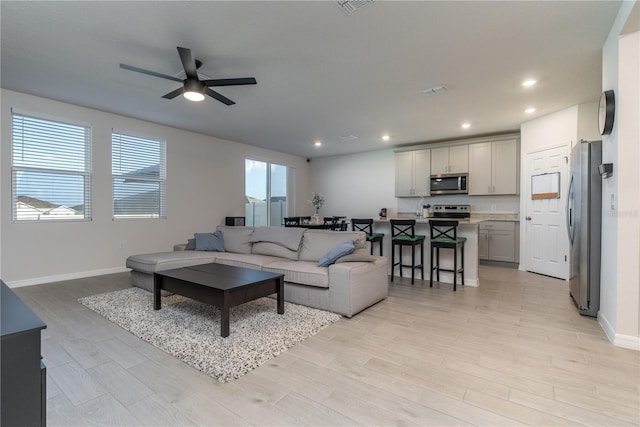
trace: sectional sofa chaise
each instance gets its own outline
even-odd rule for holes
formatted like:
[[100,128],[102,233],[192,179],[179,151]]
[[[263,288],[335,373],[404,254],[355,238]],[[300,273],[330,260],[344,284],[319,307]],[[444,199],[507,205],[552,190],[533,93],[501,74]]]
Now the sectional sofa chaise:
[[[372,256],[364,233],[277,227],[244,227],[218,226],[215,233],[198,233],[185,244],[176,244],[172,252],[153,253],[129,256],[125,265],[131,269],[132,284],[153,292],[153,272],[212,262],[285,274],[285,301],[325,310],[349,317],[386,298],[388,294],[388,263],[386,257]],[[351,245],[354,249],[349,255],[336,254],[336,248]],[[317,265],[322,261],[331,264],[325,267]],[[327,255],[338,260],[327,260]]]

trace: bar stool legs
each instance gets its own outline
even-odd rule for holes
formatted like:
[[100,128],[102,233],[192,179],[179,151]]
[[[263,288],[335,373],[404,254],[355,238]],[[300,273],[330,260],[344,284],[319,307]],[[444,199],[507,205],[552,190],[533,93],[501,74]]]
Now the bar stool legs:
[[[391,259],[392,263],[391,276],[391,282],[394,282],[394,275],[395,267],[399,266],[399,276],[403,278],[403,268],[411,268],[411,284],[414,284],[415,278],[415,270],[419,269],[421,273],[421,280],[424,280],[424,241],[420,241],[420,263],[416,265],[416,248],[417,244],[411,244],[411,264],[404,264],[403,259],[403,246],[407,246],[402,244],[392,244],[392,255]],[[397,264],[395,261],[395,252],[396,245],[399,249],[399,259]]]
[[[440,271],[449,271],[453,273],[453,291],[456,291],[457,287],[457,277],[460,273],[460,283],[464,285],[464,242],[460,246],[460,267],[458,267],[458,246],[451,247],[453,250],[454,261],[453,259],[453,270],[449,270],[440,268],[440,247],[436,246],[431,246],[430,263],[431,263],[429,283],[431,288],[433,285],[433,274],[435,269],[436,275],[436,281],[440,283]],[[435,254],[435,260],[433,259]]]
[[[464,284],[464,245],[466,238],[457,236],[457,231],[458,221],[436,221],[430,220],[431,229],[430,272],[430,288],[433,284],[433,272],[436,271],[436,280],[440,283],[440,270],[445,271],[452,272],[453,276],[453,290],[457,291],[457,277],[459,273],[461,277],[461,284]],[[453,269],[445,269],[440,267],[440,248],[449,249],[453,249]],[[460,248],[460,267],[458,267],[458,248]],[[434,258],[434,247],[435,249],[435,261]]]

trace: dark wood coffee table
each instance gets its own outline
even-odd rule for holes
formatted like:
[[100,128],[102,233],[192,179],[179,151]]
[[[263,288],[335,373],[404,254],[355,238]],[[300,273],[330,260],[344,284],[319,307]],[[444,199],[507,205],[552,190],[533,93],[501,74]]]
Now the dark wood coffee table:
[[221,311],[221,337],[229,337],[229,320],[230,308],[275,293],[277,294],[277,314],[284,314],[284,275],[245,268],[213,263],[154,272],[154,310],[159,310],[161,306],[161,289],[188,297],[218,307]]

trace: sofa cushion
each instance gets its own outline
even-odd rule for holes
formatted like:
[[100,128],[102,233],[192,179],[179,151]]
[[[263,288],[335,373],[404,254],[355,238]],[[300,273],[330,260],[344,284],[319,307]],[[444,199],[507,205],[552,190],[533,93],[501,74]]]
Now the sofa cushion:
[[299,248],[303,234],[305,230],[304,228],[297,228],[293,227],[289,228],[277,227],[270,227],[262,226],[260,227],[256,227],[251,237],[250,241],[255,244],[257,242],[268,242],[280,245],[290,250],[297,252]]
[[331,250],[340,244],[349,241],[354,242],[355,249],[366,247],[366,236],[364,232],[326,231],[328,230],[306,230],[303,236],[302,243],[299,255],[299,259],[305,261],[313,261],[317,262]]
[[150,274],[157,271],[179,268],[201,264],[211,263],[215,261],[217,253],[201,251],[175,251],[173,252],[167,252],[133,255],[128,257],[126,263],[126,267],[142,272]]
[[216,253],[216,263],[217,263],[239,267],[242,267],[261,270],[264,266],[275,262],[282,261],[282,258],[270,256],[253,254],[241,254],[226,252],[222,253]]
[[252,250],[252,254],[257,254],[266,255],[283,258],[291,260],[298,260],[298,251],[291,250],[278,244],[269,242],[262,242],[258,241],[260,242],[253,243]]
[[279,261],[267,265],[263,267],[263,271],[267,271],[280,274],[284,274],[286,282],[294,283],[323,288],[329,288],[329,269],[326,267],[321,267],[317,266],[317,262],[299,261]]
[[342,243],[333,248],[325,255],[318,261],[318,266],[323,267],[327,267],[332,264],[336,262],[337,259],[353,252],[355,248],[353,241],[349,241]]
[[218,225],[216,229],[222,232],[226,252],[250,254],[251,252],[251,244],[250,240],[254,229],[253,227],[229,226]]
[[355,249],[352,253],[345,255],[337,259],[335,263],[352,262],[372,262],[377,258],[370,254],[370,248],[358,248],[360,249]]
[[221,231],[217,231],[213,233],[194,233],[195,245],[195,250],[200,251],[216,251],[221,252],[225,251],[222,233]]

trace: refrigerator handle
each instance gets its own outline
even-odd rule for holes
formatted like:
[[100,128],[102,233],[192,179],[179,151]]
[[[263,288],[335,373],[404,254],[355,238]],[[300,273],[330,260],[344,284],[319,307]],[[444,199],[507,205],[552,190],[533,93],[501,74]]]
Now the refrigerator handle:
[[571,175],[569,189],[567,193],[566,212],[566,218],[568,238],[572,246],[574,242],[574,233],[573,210],[573,203],[572,198],[573,200],[574,182],[574,177],[572,173]]

